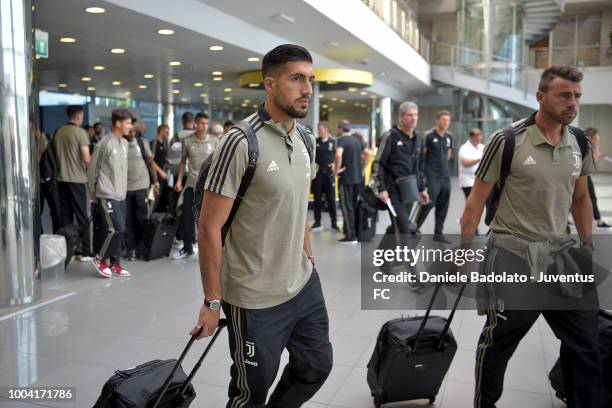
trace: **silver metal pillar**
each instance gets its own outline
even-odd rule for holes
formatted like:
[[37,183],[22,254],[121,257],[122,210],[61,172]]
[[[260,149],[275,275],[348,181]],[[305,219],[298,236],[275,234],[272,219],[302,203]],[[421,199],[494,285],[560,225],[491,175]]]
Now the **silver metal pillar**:
[[385,97],[380,99],[379,110],[380,119],[381,127],[381,133],[391,128],[392,124],[392,103],[390,97]]
[[320,121],[319,83],[315,81],[312,85],[313,91],[309,108],[308,115],[304,118],[299,122],[307,126],[312,130],[313,134],[316,134],[317,130],[317,126]]
[[172,137],[174,133],[174,122],[175,118],[174,109],[174,105],[171,103],[163,103],[162,106],[162,111],[163,123],[165,123],[170,129],[170,137]]
[[37,157],[37,100],[33,69],[34,59],[31,0],[1,0],[0,5],[0,198],[0,307],[18,305],[30,303],[40,298],[39,259],[39,235],[40,231],[38,162]]

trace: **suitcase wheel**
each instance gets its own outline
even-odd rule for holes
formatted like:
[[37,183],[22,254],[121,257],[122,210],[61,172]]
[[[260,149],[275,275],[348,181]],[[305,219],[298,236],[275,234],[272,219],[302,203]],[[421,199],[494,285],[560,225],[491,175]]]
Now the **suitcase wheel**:
[[434,395],[433,397],[429,397],[429,404],[432,405],[434,404],[436,398]]

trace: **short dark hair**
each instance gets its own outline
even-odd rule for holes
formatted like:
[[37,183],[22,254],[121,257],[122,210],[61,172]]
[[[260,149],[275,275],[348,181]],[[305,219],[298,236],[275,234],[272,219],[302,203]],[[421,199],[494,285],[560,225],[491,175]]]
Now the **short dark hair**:
[[543,71],[540,78],[540,81],[538,86],[538,90],[542,92],[547,92],[553,80],[558,77],[577,83],[581,82],[583,78],[583,75],[577,68],[565,65],[552,65]]
[[166,124],[160,124],[157,128],[157,133],[158,133],[163,129],[169,129],[169,126]]
[[102,126],[104,125],[100,122],[96,122],[96,124],[95,122],[93,126],[94,128],[99,125]]
[[587,136],[590,137],[594,137],[592,136],[599,133],[598,129],[597,129],[593,127],[589,127],[584,130]]
[[70,119],[74,118],[77,114],[82,113],[83,113],[84,109],[83,106],[79,105],[69,105],[66,110],[67,115],[69,119]]
[[267,53],[264,57],[262,63],[262,73],[264,78],[270,75],[283,65],[288,62],[306,61],[311,63],[313,62],[311,54],[302,46],[291,44],[284,44],[276,47]]
[[186,111],[188,112],[183,113],[182,118],[182,120],[183,124],[188,123],[190,123],[194,121],[194,116],[192,112]]
[[88,125],[84,125],[83,128],[84,130],[88,130],[92,128],[92,126]]
[[469,135],[471,137],[475,136],[479,134],[482,134],[482,131],[478,128],[474,128],[470,130]]
[[324,127],[328,130],[330,130],[330,126],[328,122],[329,121],[322,121],[317,124]]
[[338,127],[339,127],[345,132],[349,132],[351,129],[351,123],[347,119],[343,119],[338,122]]
[[450,116],[448,117],[452,118],[452,115],[450,111],[445,109],[442,110],[441,110],[437,113],[437,117],[438,119],[443,116]]
[[207,113],[203,112],[198,112],[200,113],[197,113],[194,120],[197,121],[199,119],[209,119],[209,115]]
[[224,129],[226,127],[231,127],[235,125],[235,123],[233,121],[229,120],[227,121],[223,124]]
[[128,119],[133,119],[132,115],[128,110],[124,109],[114,109],[112,112],[111,116],[111,120],[113,127],[116,123],[116,122]]

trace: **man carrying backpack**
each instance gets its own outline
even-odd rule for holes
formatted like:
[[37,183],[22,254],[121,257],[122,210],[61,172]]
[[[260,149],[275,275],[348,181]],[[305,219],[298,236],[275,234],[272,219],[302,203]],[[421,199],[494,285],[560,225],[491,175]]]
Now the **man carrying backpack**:
[[[476,229],[486,202],[497,183],[502,181],[497,208],[490,224],[491,232],[487,245],[484,274],[497,273],[512,267],[512,271],[528,271],[534,267],[547,272],[549,265],[561,274],[560,263],[567,269],[571,267],[564,246],[571,239],[564,234],[570,210],[585,252],[592,252],[592,210],[587,187],[587,177],[594,169],[590,144],[581,130],[568,126],[576,117],[580,100],[582,73],[575,68],[564,66],[551,66],[542,73],[536,96],[540,106],[540,110],[528,118],[515,122],[510,128],[496,133],[489,139],[476,174],[476,179],[461,219],[461,230],[465,244]],[[508,297],[501,287],[490,285],[488,289],[487,320],[479,341],[476,358],[476,378],[474,406],[478,408],[493,408],[502,395],[504,375],[508,362],[521,340],[542,313],[561,343],[561,358],[569,407],[603,407],[601,399],[602,386],[598,337],[598,310],[555,310],[542,303],[537,309],[527,310],[526,302],[538,300],[537,296],[527,297],[518,300]],[[550,287],[526,283],[523,288],[531,293],[540,293]],[[509,152],[511,166],[504,158],[509,143],[514,146]],[[551,289],[561,291],[564,286],[560,285]]]
[[[305,48],[295,45],[280,45],[264,56],[262,66],[266,97],[258,112],[245,119],[251,131],[233,129],[221,141],[213,156],[205,186],[206,190],[199,225],[199,243],[200,266],[205,297],[193,335],[202,330],[201,337],[212,335],[218,325],[221,305],[228,320],[229,344],[232,361],[228,406],[297,408],[312,397],[323,384],[332,368],[332,349],[329,340],[329,323],[320,281],[314,264],[307,223],[308,194],[310,182],[314,177],[314,137],[294,120],[306,117],[310,103],[314,73],[312,58]],[[284,348],[289,351],[289,361],[278,384],[266,404],[268,392],[275,378]],[[222,245],[222,232],[228,218],[233,221]],[[241,188],[247,174],[253,174],[247,189]],[[242,202],[236,212],[235,202]]]

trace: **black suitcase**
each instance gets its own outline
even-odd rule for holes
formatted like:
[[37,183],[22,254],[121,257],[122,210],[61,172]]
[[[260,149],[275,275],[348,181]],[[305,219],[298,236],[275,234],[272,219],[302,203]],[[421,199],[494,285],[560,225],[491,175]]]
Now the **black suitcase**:
[[386,403],[420,399],[429,399],[430,403],[434,402],[443,380],[449,368],[457,349],[457,344],[450,328],[451,323],[465,287],[461,287],[450,315],[448,319],[438,316],[429,316],[441,285],[437,285],[424,316],[394,319],[387,322],[381,327],[373,354],[368,364],[367,380],[376,407]]
[[174,237],[178,228],[178,224],[174,218],[168,213],[153,213],[148,222],[136,251],[138,257],[147,261],[169,256],[171,251]]
[[218,328],[188,377],[183,370],[181,364],[189,350],[199,334],[193,335],[177,361],[173,359],[165,360],[154,360],[126,370],[117,370],[113,376],[106,382],[100,395],[93,408],[188,408],[197,395],[191,382],[221,331],[227,324],[225,319],[220,319]]
[[378,210],[372,207],[363,200],[358,200],[357,215],[358,220],[357,225],[357,234],[359,242],[369,242],[376,236],[376,227],[378,215]]
[[[609,403],[601,406],[612,406],[612,317],[611,313],[604,311],[600,311],[599,326],[599,332],[600,348],[602,368],[602,375],[604,382],[603,399]],[[567,403],[567,396],[565,388],[561,363],[559,358],[549,373],[549,379],[552,387],[555,391],[556,397]]]

